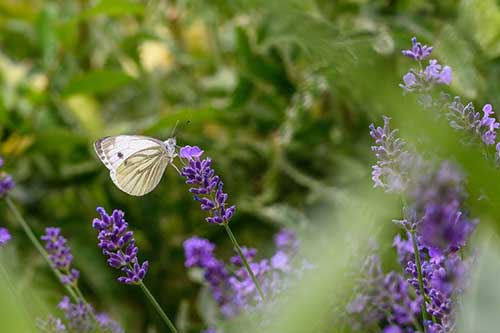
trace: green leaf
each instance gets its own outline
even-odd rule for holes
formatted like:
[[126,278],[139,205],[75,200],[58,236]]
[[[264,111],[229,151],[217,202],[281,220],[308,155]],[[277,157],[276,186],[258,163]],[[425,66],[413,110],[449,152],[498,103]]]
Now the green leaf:
[[75,94],[84,94],[105,93],[114,90],[131,82],[133,79],[122,71],[114,70],[97,70],[73,77],[63,90],[63,95],[67,96]]
[[97,5],[86,11],[81,14],[81,18],[87,18],[94,17],[100,15],[116,16],[131,15],[140,15],[144,13],[144,6],[141,4],[133,2],[121,0],[101,0]]
[[498,5],[496,0],[464,0],[461,4],[459,12],[459,22],[462,26],[462,30],[467,33],[471,33],[473,37],[485,53],[492,58],[497,57],[500,53],[500,45],[498,41],[500,37],[500,8]]
[[146,125],[143,133],[147,135],[153,135],[162,130],[167,129],[173,129],[177,122],[190,122],[194,123],[202,121],[212,120],[217,118],[220,113],[221,112],[217,110],[212,108],[202,108],[198,109],[183,109],[173,112],[162,115],[159,119],[155,119],[151,125]]

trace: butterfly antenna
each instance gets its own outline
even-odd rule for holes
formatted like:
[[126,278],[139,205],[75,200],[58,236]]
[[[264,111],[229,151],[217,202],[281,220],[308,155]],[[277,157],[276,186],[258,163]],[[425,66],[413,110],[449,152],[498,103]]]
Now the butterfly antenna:
[[177,127],[179,123],[179,120],[177,120],[175,124],[173,129],[172,130],[170,137],[174,137]]

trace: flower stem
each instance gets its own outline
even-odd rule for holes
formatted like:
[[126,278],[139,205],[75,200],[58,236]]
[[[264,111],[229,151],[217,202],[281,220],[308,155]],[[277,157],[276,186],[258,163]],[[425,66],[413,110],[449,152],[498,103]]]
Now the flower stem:
[[[60,281],[62,281],[62,274],[58,270],[54,268],[52,263],[46,251],[37,238],[28,224],[24,219],[10,198],[7,196],[5,200],[14,217],[19,223],[28,237],[40,254],[44,257],[48,264],[51,269],[58,279]],[[75,301],[78,301],[78,298],[74,290],[70,286],[63,284],[66,290]]]
[[425,293],[424,289],[422,269],[420,259],[417,242],[416,239],[416,235],[414,230],[410,231],[410,232],[412,239],[413,246],[415,255],[415,260],[417,268],[418,278],[420,293],[422,300],[421,307],[423,323],[423,327],[424,333],[427,333],[426,322],[427,324],[427,315],[425,302]]
[[248,262],[243,254],[241,249],[237,241],[228,224],[224,222],[223,226],[224,225],[226,231],[234,246],[246,269],[250,275],[258,291],[260,296],[264,302],[266,301],[265,297],[260,285],[251,268]]
[[178,332],[171,320],[169,318],[149,290],[142,281],[138,283],[142,290],[157,312],[169,328],[170,329],[172,333],[178,333]]

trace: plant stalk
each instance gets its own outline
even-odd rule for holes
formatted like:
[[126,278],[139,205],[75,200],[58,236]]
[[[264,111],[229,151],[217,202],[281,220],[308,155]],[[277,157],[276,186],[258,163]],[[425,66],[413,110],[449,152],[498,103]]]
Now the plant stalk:
[[173,323],[166,314],[161,307],[144,283],[142,281],[138,283],[142,290],[157,312],[169,328],[170,329],[172,333],[178,333],[178,332]]
[[240,247],[237,241],[228,224],[229,223],[224,223],[224,226],[227,233],[233,244],[246,269],[250,275],[258,291],[260,296],[265,303],[266,300],[264,294],[258,281],[253,272]]
[[424,289],[422,269],[420,259],[417,242],[416,239],[416,235],[414,230],[413,230],[409,233],[411,234],[412,240],[415,256],[415,260],[417,268],[419,286],[420,292],[422,299],[421,308],[423,323],[423,327],[424,333],[427,333],[426,323],[428,321],[425,302],[425,293]]

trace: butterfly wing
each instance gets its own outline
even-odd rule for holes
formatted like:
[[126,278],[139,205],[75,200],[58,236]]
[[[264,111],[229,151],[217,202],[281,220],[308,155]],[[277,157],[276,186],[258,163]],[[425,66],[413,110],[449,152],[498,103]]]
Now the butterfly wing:
[[108,137],[98,140],[94,145],[96,153],[104,164],[110,171],[111,178],[117,187],[121,190],[131,195],[138,196],[144,195],[152,191],[159,183],[166,167],[170,161],[164,143],[153,138],[141,136],[119,135],[121,136]]

